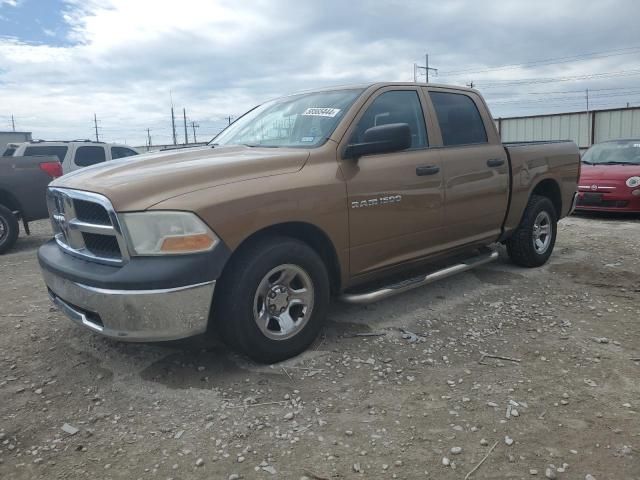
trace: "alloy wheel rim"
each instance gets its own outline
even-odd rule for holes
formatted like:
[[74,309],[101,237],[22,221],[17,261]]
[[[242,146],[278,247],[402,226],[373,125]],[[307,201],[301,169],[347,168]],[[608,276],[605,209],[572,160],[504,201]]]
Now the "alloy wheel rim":
[[551,218],[548,212],[542,211],[537,216],[534,222],[532,236],[533,245],[536,253],[543,254],[547,251],[550,245],[552,236],[552,225]]
[[291,264],[284,264],[270,270],[263,278],[259,284],[254,297],[254,304],[253,309],[254,319],[261,332],[271,340],[286,340],[298,334],[306,325],[312,313],[314,304],[314,292],[313,283],[308,273],[299,266]]
[[4,219],[0,218],[0,244],[4,239],[5,237],[8,233],[8,229]]

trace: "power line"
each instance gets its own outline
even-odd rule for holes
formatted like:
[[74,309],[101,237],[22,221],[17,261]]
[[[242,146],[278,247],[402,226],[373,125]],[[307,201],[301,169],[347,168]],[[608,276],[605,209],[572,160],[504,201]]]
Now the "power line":
[[[487,101],[493,104],[517,104],[538,103],[561,102],[565,101],[572,102],[580,97],[575,96],[550,96],[545,98],[527,99],[501,100],[494,100],[488,99]],[[609,93],[601,94],[593,94],[594,90],[589,88],[590,98],[597,99],[615,97],[624,97],[640,95],[640,90],[638,90],[627,92]],[[585,90],[580,90],[579,93],[583,95],[585,94]]]
[[571,56],[558,57],[522,63],[500,65],[496,66],[479,69],[465,69],[446,72],[442,72],[440,76],[453,76],[464,75],[472,73],[482,73],[524,67],[529,67],[549,65],[563,63],[569,63],[579,61],[588,60],[640,53],[640,46],[630,47],[606,51],[579,54]]
[[561,77],[535,78],[514,79],[510,80],[496,81],[493,83],[489,83],[478,85],[482,88],[492,88],[508,86],[513,86],[537,84],[551,83],[568,81],[587,80],[609,78],[615,78],[640,75],[640,69],[636,69],[632,70],[625,70],[613,72],[607,72]]

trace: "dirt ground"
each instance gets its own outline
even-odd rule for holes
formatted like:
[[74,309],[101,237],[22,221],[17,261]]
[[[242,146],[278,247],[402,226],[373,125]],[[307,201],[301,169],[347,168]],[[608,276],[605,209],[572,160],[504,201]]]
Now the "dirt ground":
[[[575,216],[562,221],[553,259],[544,268],[528,270],[512,266],[506,258],[482,268],[367,307],[334,304],[325,330],[312,349],[295,359],[275,366],[258,366],[204,339],[149,345],[117,343],[82,330],[51,308],[37,265],[35,250],[50,234],[46,221],[35,224],[32,238],[21,237],[14,252],[0,257],[0,478],[201,479],[518,479],[531,478],[588,479],[640,479],[640,360],[640,320],[640,217]],[[472,476],[466,475],[487,456]],[[483,353],[506,358],[482,357]]]

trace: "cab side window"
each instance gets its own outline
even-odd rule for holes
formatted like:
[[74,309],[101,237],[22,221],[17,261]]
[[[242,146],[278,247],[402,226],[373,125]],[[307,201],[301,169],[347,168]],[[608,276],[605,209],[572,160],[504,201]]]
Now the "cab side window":
[[441,131],[444,146],[450,146],[487,143],[487,135],[482,119],[475,103],[470,97],[464,94],[437,92],[430,92],[429,94],[436,112]]
[[115,147],[111,147],[111,155],[113,160],[130,156],[138,155],[138,153],[131,149],[125,147],[121,147],[113,146]]
[[420,100],[416,91],[408,90],[387,91],[378,96],[368,108],[359,121],[349,143],[355,144],[364,142],[364,133],[369,128],[382,125],[398,123],[406,123],[410,126],[412,140],[411,149],[426,148],[428,144],[425,122]]
[[92,165],[106,161],[105,149],[101,146],[81,146],[77,148],[75,155],[75,165],[84,167]]

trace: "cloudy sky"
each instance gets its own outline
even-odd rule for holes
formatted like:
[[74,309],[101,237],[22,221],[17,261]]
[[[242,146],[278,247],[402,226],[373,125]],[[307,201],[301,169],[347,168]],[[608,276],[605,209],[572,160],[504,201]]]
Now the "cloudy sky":
[[486,96],[495,117],[582,110],[586,108],[585,89],[590,89],[590,109],[640,104],[640,3],[636,0],[529,0],[384,0],[245,0],[182,0],[178,2],[151,0],[0,0],[0,130],[10,129],[12,113],[18,130],[32,131],[35,138],[93,138],[93,113],[98,117],[101,140],[144,144],[148,127],[154,144],[171,142],[170,93],[181,120],[183,106],[187,111],[188,120],[199,123],[198,140],[209,139],[227,123],[226,116],[236,116],[263,100],[291,92],[324,86],[375,81],[412,81],[414,61],[424,65],[424,53],[429,52],[431,66],[438,68],[437,82],[461,84],[472,82]]

